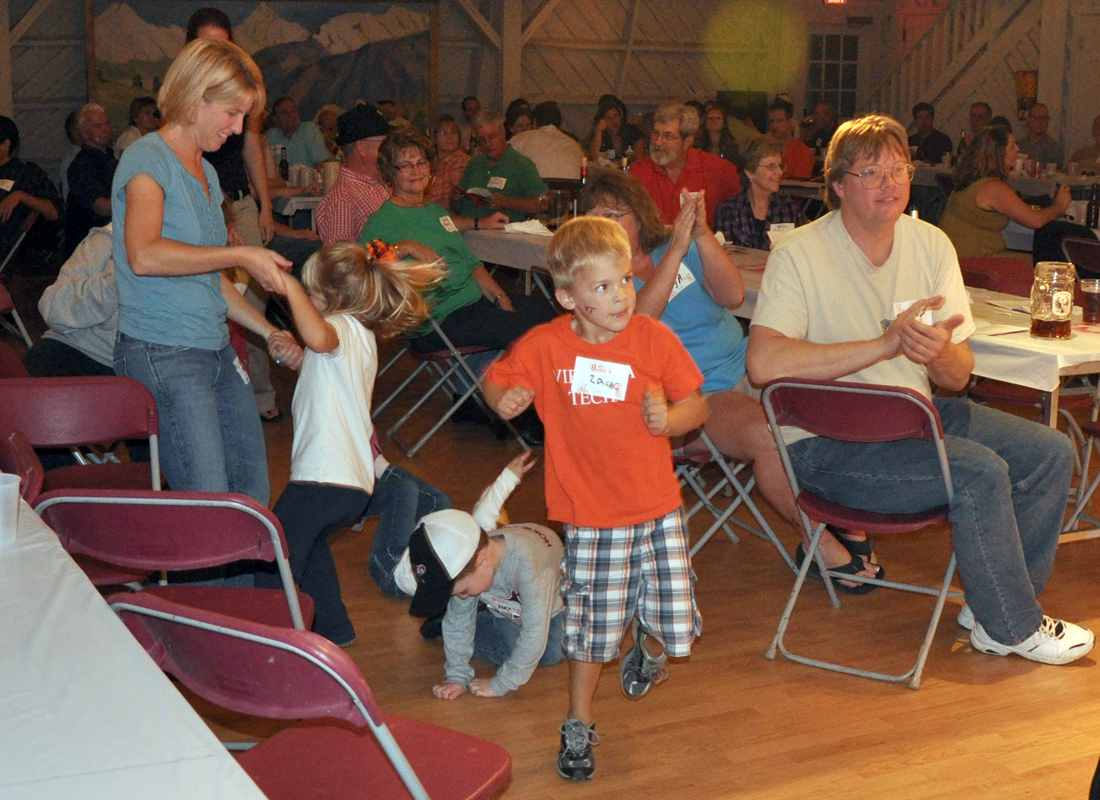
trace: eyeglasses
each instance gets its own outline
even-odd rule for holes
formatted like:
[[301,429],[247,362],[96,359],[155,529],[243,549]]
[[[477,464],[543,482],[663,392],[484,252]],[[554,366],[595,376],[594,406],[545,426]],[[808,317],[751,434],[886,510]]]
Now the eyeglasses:
[[763,163],[759,164],[758,169],[767,170],[773,172],[784,172],[787,167],[786,163],[782,163],[775,164],[767,164]]
[[895,183],[901,185],[910,184],[916,171],[916,167],[909,163],[895,165],[893,168],[869,167],[858,173],[846,171],[847,174],[858,178],[864,189],[876,189],[881,187],[885,182],[888,175],[892,177]]
[[613,211],[609,210],[597,215],[602,218],[613,220],[617,222],[623,218],[631,214],[632,212],[628,210],[622,211]]
[[678,134],[670,132],[659,132],[655,130],[651,132],[650,138],[654,141],[672,143],[680,141],[683,137]]
[[409,172],[415,169],[423,169],[430,168],[431,164],[427,159],[422,159],[414,162],[406,162],[395,164],[395,170],[402,172]]

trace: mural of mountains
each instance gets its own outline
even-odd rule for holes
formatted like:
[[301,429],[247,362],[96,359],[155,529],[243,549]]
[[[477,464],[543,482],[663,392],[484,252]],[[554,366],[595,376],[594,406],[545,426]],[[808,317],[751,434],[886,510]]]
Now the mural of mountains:
[[[242,23],[234,26],[235,41],[252,55],[269,47],[293,43],[316,42],[327,54],[336,55],[354,51],[368,44],[429,32],[429,15],[423,11],[393,4],[384,13],[356,12],[336,15],[321,26],[316,35],[301,24],[282,18],[268,3],[260,2]],[[97,60],[121,65],[133,60],[144,61],[173,60],[184,44],[186,19],[179,25],[161,26],[145,21],[140,14],[141,0],[131,4],[113,3],[95,17],[95,39]]]
[[[395,99],[406,116],[424,125],[428,109],[429,43],[429,16],[427,3],[380,5],[378,14],[363,10],[367,6],[338,3],[256,3],[243,21],[234,24],[234,40],[253,56],[264,75],[269,104],[282,95],[297,99],[303,120],[312,118],[321,106],[331,102],[348,109],[357,101],[371,102],[384,98]],[[153,93],[184,42],[187,10],[181,9],[179,24],[156,24],[146,19],[164,19],[164,14],[141,13],[155,5],[164,8],[159,0],[133,0],[103,5],[96,0],[95,41],[100,100],[107,106],[117,131],[125,118],[125,108],[134,96]],[[335,12],[327,20],[317,12],[328,6]],[[312,15],[294,13],[306,8]]]

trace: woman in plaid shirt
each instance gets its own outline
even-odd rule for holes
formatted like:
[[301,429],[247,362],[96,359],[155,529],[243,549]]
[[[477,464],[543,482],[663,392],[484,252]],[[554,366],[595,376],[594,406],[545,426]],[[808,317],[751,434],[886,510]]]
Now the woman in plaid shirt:
[[770,251],[772,242],[783,232],[805,224],[807,220],[798,202],[779,193],[779,182],[785,168],[782,148],[770,140],[760,138],[749,142],[743,154],[744,170],[749,182],[743,193],[719,205],[716,212],[715,228],[725,236],[728,242],[741,246]]

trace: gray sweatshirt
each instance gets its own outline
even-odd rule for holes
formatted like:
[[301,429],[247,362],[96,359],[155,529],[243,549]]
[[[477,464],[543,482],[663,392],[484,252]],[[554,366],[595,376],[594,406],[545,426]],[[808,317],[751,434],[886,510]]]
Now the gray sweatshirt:
[[[443,623],[443,636],[446,659],[445,680],[467,686],[475,676],[471,665],[479,604],[485,604],[489,612],[509,620],[522,629],[510,656],[490,681],[492,688],[498,696],[514,690],[527,682],[545,651],[551,618],[562,611],[561,578],[562,542],[552,530],[537,524],[513,524],[497,530],[496,534],[504,537],[505,551],[490,588],[479,596],[464,599],[452,596]],[[478,502],[473,515],[484,528],[492,529],[504,501],[519,481],[509,470],[505,470]]]
[[50,328],[43,336],[56,339],[108,367],[113,366],[113,353],[118,324],[119,297],[114,272],[111,229],[107,228],[93,228],[62,267],[57,280],[45,290],[38,304],[41,315]]

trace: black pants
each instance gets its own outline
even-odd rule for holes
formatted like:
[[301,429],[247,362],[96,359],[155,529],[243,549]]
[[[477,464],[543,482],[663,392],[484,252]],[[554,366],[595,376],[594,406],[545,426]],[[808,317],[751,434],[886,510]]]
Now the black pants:
[[[1092,239],[1096,238],[1092,230],[1085,226],[1059,220],[1050,222],[1035,230],[1033,240],[1033,263],[1037,264],[1041,261],[1066,261],[1062,246],[1063,239],[1070,237]],[[1090,273],[1082,277],[1100,277]]]
[[[329,537],[359,520],[366,510],[370,497],[366,492],[353,488],[311,483],[290,482],[274,507],[274,513],[282,525],[288,546],[291,570],[298,586],[315,601],[314,631],[339,645],[354,638],[355,632],[342,599],[336,567],[328,542]],[[282,584],[277,573],[266,572],[256,574],[256,586],[262,588],[280,588]]]
[[[476,303],[454,310],[440,322],[440,326],[456,347],[473,346],[483,346],[498,350],[503,350],[534,326],[551,320],[558,314],[553,306],[542,296],[509,296],[516,310],[511,312],[499,308],[482,296]],[[428,335],[410,339],[409,344],[417,351],[423,353],[447,349],[442,340],[434,331]]]

